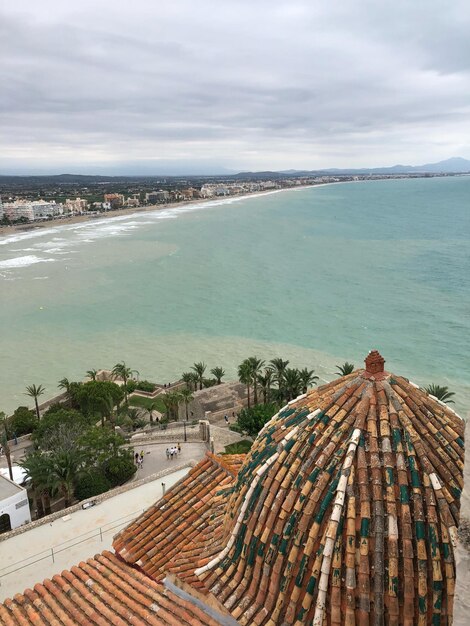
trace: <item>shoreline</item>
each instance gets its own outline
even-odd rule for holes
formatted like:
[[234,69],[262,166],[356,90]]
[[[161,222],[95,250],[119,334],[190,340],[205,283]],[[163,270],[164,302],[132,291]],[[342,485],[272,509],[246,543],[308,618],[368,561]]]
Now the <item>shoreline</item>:
[[349,182],[359,182],[357,181],[337,181],[331,182],[282,188],[250,193],[206,198],[200,198],[184,201],[128,208],[124,208],[111,211],[100,212],[94,215],[75,215],[70,217],[60,218],[28,224],[19,224],[8,226],[0,226],[0,238],[19,233],[27,233],[46,228],[55,228],[63,226],[68,226],[96,220],[109,219],[120,217],[131,217],[142,213],[153,212],[191,205],[209,204],[213,202],[235,201],[250,198],[260,197],[282,192],[321,187]]

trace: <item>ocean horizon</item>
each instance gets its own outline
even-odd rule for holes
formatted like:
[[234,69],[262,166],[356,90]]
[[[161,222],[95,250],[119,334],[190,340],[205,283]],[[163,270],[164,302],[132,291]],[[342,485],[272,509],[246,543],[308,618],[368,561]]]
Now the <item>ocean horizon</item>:
[[238,364],[252,353],[265,360],[282,355],[295,367],[312,367],[324,382],[334,378],[336,365],[348,359],[360,368],[369,349],[378,349],[386,360],[386,368],[421,385],[432,383],[447,385],[455,394],[455,407],[463,417],[468,417],[470,394],[467,345],[470,327],[470,177],[389,180],[343,183],[190,204],[69,225],[60,224],[27,232],[16,232],[0,238],[0,264],[2,347],[1,356],[0,409],[9,412],[31,400],[23,394],[27,384],[45,385],[45,399],[58,393],[57,382],[64,377],[81,381],[88,369],[110,368],[123,359],[144,378],[165,382],[176,379],[196,361],[204,360],[210,368],[220,364],[227,372],[226,380],[235,378]]

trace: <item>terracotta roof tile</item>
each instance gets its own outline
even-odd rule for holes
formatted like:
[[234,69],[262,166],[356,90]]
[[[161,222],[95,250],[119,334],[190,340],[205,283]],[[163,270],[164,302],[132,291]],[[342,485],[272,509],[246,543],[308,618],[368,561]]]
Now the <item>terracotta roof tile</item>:
[[240,471],[225,514],[224,537],[219,555],[195,572],[201,581],[231,612],[240,623],[265,625],[340,624],[447,624],[451,622],[455,581],[453,542],[458,524],[463,462],[463,422],[456,414],[404,379],[385,372],[357,372],[310,392],[287,406],[264,427]]
[[199,463],[160,500],[115,537],[113,545],[116,552],[129,563],[137,565],[142,571],[157,580],[163,579],[166,572],[171,572],[197,587],[204,587],[194,574],[194,570],[208,561],[219,549],[223,534],[221,525],[224,519],[225,509],[235,477],[245,455],[229,455],[221,457],[208,453],[206,457]]
[[219,623],[192,603],[181,598],[120,560],[111,553],[106,551],[53,578],[35,586],[34,590],[27,589],[23,595],[18,594],[12,599],[7,599],[0,607],[0,623],[6,626],[67,625],[127,626],[131,624],[144,626],[149,624],[157,626],[215,626]]

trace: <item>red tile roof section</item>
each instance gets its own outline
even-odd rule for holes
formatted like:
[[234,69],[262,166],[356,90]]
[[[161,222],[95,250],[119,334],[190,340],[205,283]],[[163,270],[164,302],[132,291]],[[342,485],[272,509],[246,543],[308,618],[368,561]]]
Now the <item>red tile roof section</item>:
[[106,551],[53,578],[35,586],[33,591],[29,589],[0,605],[0,624],[5,626],[78,625],[85,626],[100,625],[127,626],[131,624],[139,625],[172,626],[219,626],[217,622],[196,606],[167,590],[157,583],[123,562],[111,553]]
[[160,500],[115,537],[113,545],[115,552],[129,563],[136,565],[148,575],[157,580],[162,580],[168,571],[197,587],[204,587],[194,575],[194,570],[202,565],[206,564],[219,549],[222,538],[222,524],[231,488],[244,455],[216,456],[208,453],[204,459],[199,463]]
[[459,498],[463,486],[464,424],[456,414],[405,379],[378,371],[377,376],[362,370],[313,391],[289,405],[262,430],[241,470],[225,516],[223,551],[195,574],[241,624],[257,626],[292,625],[337,626],[357,624],[363,626],[381,623],[392,625],[448,625],[452,620],[455,579],[454,544],[459,518]]

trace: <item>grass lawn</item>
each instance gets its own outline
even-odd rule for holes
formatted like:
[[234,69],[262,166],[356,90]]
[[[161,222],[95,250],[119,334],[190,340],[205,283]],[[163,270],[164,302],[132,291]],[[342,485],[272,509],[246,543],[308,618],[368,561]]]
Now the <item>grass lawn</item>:
[[158,397],[155,399],[148,398],[140,396],[129,396],[129,405],[142,408],[149,409],[152,404],[155,404],[154,408],[161,413],[165,413],[165,407],[162,399]]

